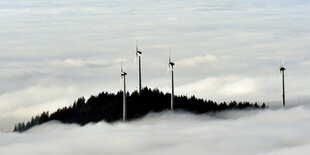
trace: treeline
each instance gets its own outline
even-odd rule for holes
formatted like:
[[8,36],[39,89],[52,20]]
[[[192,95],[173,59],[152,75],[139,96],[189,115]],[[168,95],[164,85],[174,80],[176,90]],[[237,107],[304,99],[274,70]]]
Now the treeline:
[[[51,114],[44,112],[42,114],[32,118],[29,122],[16,124],[14,128],[14,132],[22,132],[27,130],[36,125],[39,125],[52,120],[57,120],[63,123],[76,123],[82,125],[92,122],[97,122],[101,121],[112,122],[121,120],[122,116],[122,96],[123,92],[119,92],[116,94],[104,92],[96,96],[92,96],[86,101],[84,97],[80,98],[71,106],[62,108]],[[148,88],[144,88],[139,96],[137,90],[131,94],[127,93],[127,118],[129,121],[135,119],[140,118],[151,112],[158,112],[170,109],[170,100],[171,94],[167,93],[165,94],[157,89],[152,90]],[[210,112],[215,112],[234,109],[263,109],[267,108],[265,104],[259,105],[257,103],[239,102],[233,101],[229,103],[224,102],[219,104],[210,100],[199,99],[194,96],[189,97],[185,96],[175,96],[175,101],[174,108],[177,110],[181,110],[199,114]]]

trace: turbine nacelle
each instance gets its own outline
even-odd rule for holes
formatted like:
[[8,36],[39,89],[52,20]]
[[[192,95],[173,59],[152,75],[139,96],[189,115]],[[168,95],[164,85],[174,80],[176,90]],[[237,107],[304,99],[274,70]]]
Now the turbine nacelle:
[[137,56],[142,54],[142,52],[137,50],[136,53]]
[[282,65],[280,68],[280,71],[285,71],[286,69],[286,67],[285,69]]
[[121,76],[126,76],[128,74],[125,72],[121,72]]
[[167,74],[169,70],[173,71],[173,67],[175,64],[175,63],[171,61],[171,52],[169,52],[169,56],[168,63]]
[[167,73],[170,71],[173,71],[173,66],[176,64],[170,61],[168,64]]
[[171,61],[171,52],[169,52],[169,56],[168,63],[169,67],[173,67],[175,64],[175,63]]
[[136,63],[138,57],[139,59],[142,54],[141,50],[140,52],[138,48],[138,42],[136,45],[136,50],[135,55],[134,66]]
[[136,56],[138,56],[142,54],[142,53],[143,52],[139,51],[138,46],[138,40],[136,43]]

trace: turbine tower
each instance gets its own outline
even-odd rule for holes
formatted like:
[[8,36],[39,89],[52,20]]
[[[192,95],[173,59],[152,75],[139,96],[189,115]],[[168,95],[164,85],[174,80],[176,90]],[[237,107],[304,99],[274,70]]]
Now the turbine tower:
[[123,120],[125,123],[126,119],[126,111],[127,113],[126,104],[126,77],[127,73],[123,71],[123,68],[121,64],[121,77],[123,81]]
[[174,72],[173,68],[175,64],[175,62],[174,64],[171,60],[171,56],[169,55],[168,69],[171,71],[171,75],[172,81],[171,80],[172,85],[171,96],[171,110],[175,109],[174,108],[174,74],[173,70]]
[[283,61],[281,65],[279,64],[280,75],[281,73],[282,75],[282,93],[283,103],[283,107],[285,107],[285,77],[284,79],[285,75],[285,73],[284,75],[286,68],[284,66],[284,62],[286,61]]
[[139,66],[138,71],[138,92],[140,95],[142,87],[141,76],[141,57],[142,53],[143,52],[139,51],[138,46],[138,42],[136,42],[136,52],[135,61],[138,57],[138,68]]

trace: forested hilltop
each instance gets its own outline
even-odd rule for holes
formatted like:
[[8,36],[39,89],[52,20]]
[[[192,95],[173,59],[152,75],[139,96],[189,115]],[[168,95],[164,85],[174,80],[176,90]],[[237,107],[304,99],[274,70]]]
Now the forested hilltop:
[[[39,125],[52,120],[57,120],[66,123],[76,123],[82,125],[92,122],[97,122],[101,121],[112,122],[121,120],[122,116],[122,100],[123,92],[120,91],[116,94],[104,92],[96,96],[92,96],[86,101],[84,97],[80,98],[71,106],[62,108],[51,114],[48,112],[43,112],[42,114],[32,118],[28,123],[18,123],[14,128],[14,132],[22,132],[27,130],[34,126]],[[128,121],[143,117],[150,112],[159,112],[170,109],[170,100],[171,94],[167,93],[165,94],[157,89],[152,90],[148,88],[144,88],[139,96],[137,90],[131,94],[127,93],[127,117]],[[241,102],[233,101],[229,103],[224,102],[218,104],[210,100],[199,99],[194,96],[189,97],[185,96],[175,96],[175,102],[174,106],[175,110],[181,110],[197,114],[201,114],[209,112],[215,112],[234,109],[265,109],[266,107],[265,103],[258,105],[257,103]]]

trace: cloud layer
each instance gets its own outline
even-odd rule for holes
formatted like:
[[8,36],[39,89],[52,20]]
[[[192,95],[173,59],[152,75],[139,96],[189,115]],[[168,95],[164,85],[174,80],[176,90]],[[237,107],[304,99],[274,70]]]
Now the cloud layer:
[[157,87],[162,90],[169,91],[170,79],[166,73],[169,48],[172,52],[172,59],[176,62],[175,71],[176,94],[194,95],[201,97],[218,101],[243,100],[258,101],[281,106],[281,90],[277,60],[286,57],[287,77],[287,98],[292,101],[291,105],[304,100],[309,100],[310,84],[308,68],[310,60],[309,49],[310,36],[309,1],[303,0],[296,1],[288,0],[254,0],[250,2],[245,0],[194,0],[189,2],[184,0],[156,1],[130,0],[124,1],[90,0],[86,1],[80,0],[16,0],[12,1],[2,0],[0,4],[0,63],[1,67],[0,82],[0,129],[11,130],[15,122],[28,120],[39,111],[48,110],[52,111],[56,108],[71,104],[74,99],[104,91],[116,92],[120,89],[119,82],[119,71],[121,58],[128,75],[128,90],[137,90],[137,69],[133,67],[135,42],[139,40],[142,56],[143,86]]
[[83,127],[75,125],[65,125],[54,121],[32,129],[23,134],[11,133],[0,133],[0,154],[4,155],[27,154],[57,154],[61,155],[70,154],[104,154],[119,155],[124,154],[128,155],[132,154],[139,155],[145,154],[149,155],[162,154],[249,154],[305,154],[310,151],[310,138],[309,129],[310,111],[309,107],[301,106],[291,108],[274,110],[254,111],[235,111],[225,112],[210,116],[206,115],[195,115],[179,112],[173,113],[169,112],[165,112],[158,114],[150,114],[146,117],[140,120],[128,123],[119,123],[109,124],[102,122],[95,124],[89,124]]

